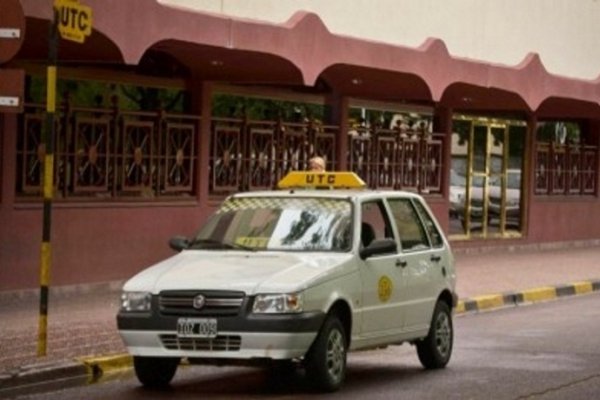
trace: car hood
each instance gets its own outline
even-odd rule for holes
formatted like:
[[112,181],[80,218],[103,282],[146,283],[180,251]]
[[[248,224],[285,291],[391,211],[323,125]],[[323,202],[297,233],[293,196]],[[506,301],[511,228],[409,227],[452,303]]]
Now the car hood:
[[125,284],[124,290],[137,291],[148,291],[156,294],[164,290],[178,290],[199,289],[243,291],[247,294],[287,292],[300,291],[320,279],[327,280],[344,273],[340,267],[351,260],[352,254],[299,253],[233,252],[226,253],[215,251],[186,250],[139,273]]

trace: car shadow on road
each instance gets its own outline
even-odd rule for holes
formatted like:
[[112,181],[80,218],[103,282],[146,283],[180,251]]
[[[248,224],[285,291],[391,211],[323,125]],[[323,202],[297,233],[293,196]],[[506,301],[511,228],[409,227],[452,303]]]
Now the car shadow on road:
[[352,398],[365,398],[375,391],[385,390],[388,385],[395,385],[400,380],[426,379],[433,372],[425,370],[419,366],[406,364],[401,362],[397,364],[376,365],[372,363],[349,363],[345,382],[340,391],[333,393],[322,393],[315,389],[301,368],[294,371],[277,371],[255,368],[235,368],[222,372],[218,371],[200,375],[196,373],[175,378],[170,387],[162,390],[151,390],[140,387],[135,389],[132,398],[159,399],[209,398],[213,399],[224,398],[247,399],[259,397],[263,398],[287,396],[338,398],[348,397],[348,393],[352,393]]

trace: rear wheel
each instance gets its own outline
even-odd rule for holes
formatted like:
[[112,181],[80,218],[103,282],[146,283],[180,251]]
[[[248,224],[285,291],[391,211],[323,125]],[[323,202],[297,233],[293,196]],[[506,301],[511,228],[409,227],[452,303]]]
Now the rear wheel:
[[331,392],[339,389],[344,381],[346,368],[346,355],[347,347],[346,333],[344,328],[338,317],[332,315],[326,319],[315,341],[307,354],[305,361],[306,373],[309,379],[318,389]]
[[427,337],[421,341],[417,343],[417,351],[419,359],[423,366],[428,369],[436,369],[445,367],[449,361],[451,356],[453,345],[453,326],[451,313],[448,305],[442,301],[438,301],[435,307],[429,332]]
[[136,376],[143,386],[150,388],[159,388],[168,386],[175,374],[179,363],[179,358],[147,357],[134,356],[133,360]]

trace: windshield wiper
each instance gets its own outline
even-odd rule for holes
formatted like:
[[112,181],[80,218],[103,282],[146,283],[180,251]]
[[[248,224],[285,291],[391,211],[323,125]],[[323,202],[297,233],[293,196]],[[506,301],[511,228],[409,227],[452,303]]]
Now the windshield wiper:
[[257,249],[253,247],[246,246],[244,245],[226,241],[222,241],[214,239],[206,238],[198,238],[191,240],[189,244],[189,248],[191,248],[200,245],[216,246],[221,249],[235,249],[255,252]]
[[241,250],[257,252],[257,248],[240,244],[232,242],[222,242],[222,245],[226,246],[232,249],[237,249]]
[[188,248],[198,247],[202,247],[202,245],[221,245],[221,242],[217,240],[211,239],[205,239],[195,238],[191,240],[190,240],[188,244]]

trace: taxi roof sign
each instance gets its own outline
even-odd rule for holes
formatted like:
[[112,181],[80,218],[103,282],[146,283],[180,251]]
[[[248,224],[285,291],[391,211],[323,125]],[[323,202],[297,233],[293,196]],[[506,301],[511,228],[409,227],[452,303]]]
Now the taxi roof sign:
[[293,188],[317,188],[346,189],[353,189],[366,188],[366,184],[359,176],[352,172],[312,172],[292,171],[278,182],[278,187],[282,189]]

